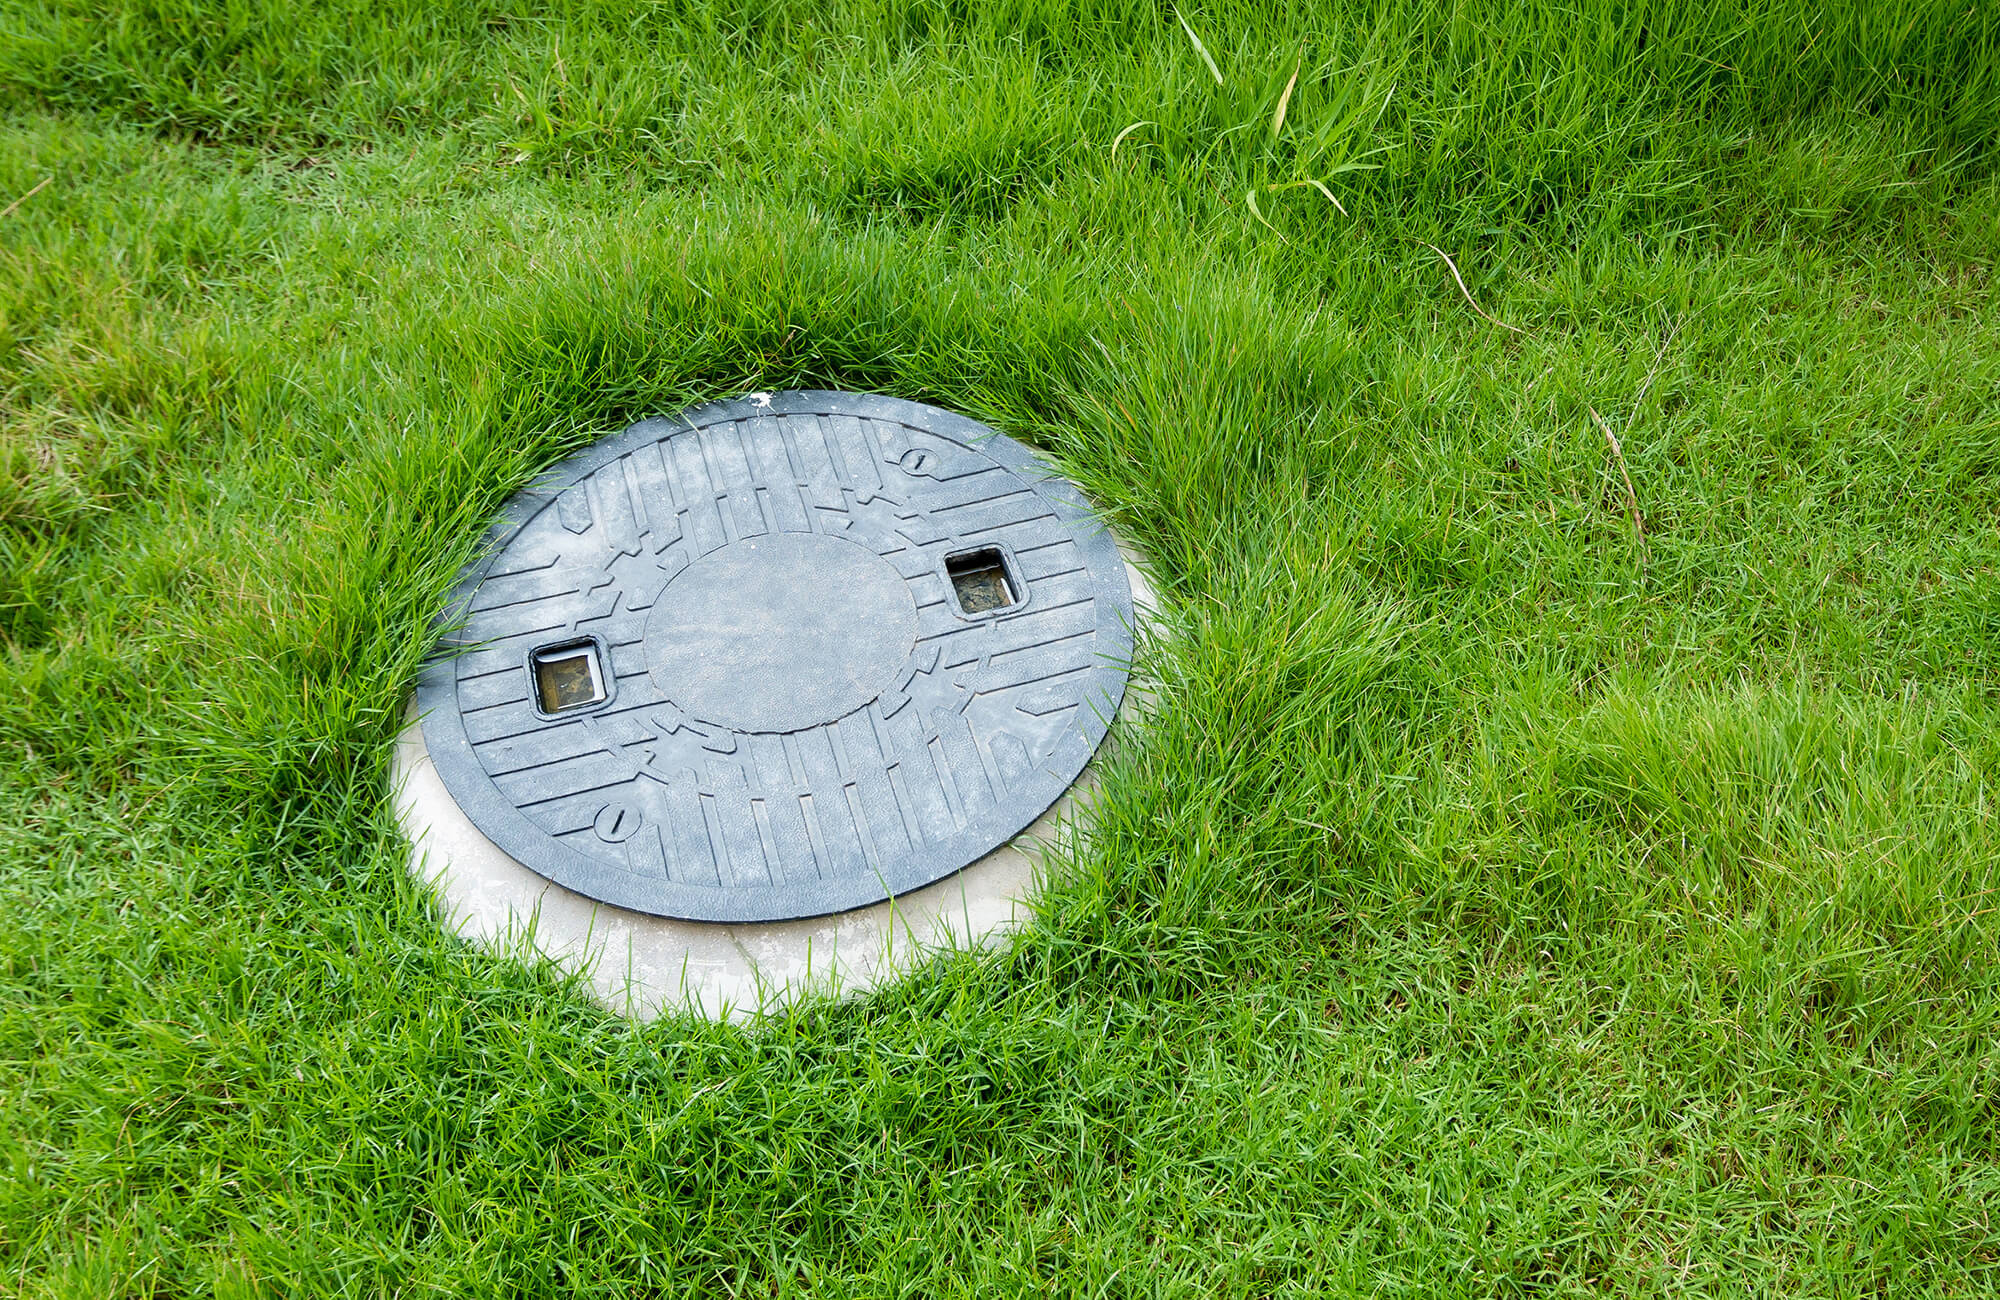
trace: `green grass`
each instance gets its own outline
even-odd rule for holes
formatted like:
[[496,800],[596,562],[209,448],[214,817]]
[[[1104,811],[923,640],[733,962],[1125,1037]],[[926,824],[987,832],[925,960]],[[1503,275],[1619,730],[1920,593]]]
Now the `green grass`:
[[[2000,166],[2000,9],[1980,4],[1331,3],[1274,13],[1246,4],[852,2],[287,4],[0,0],[0,209],[0,361],[0,1288],[26,1295],[1147,1295],[1992,1294],[2000,1277]],[[1099,833],[1010,952],[952,959],[897,989],[750,1027],[616,1021],[540,970],[444,938],[387,816],[387,753],[434,614],[486,516],[543,464],[634,418],[741,391],[805,385],[875,389],[951,406],[1015,432],[1061,463],[1152,559],[1172,630],[1140,656],[1159,716],[1111,770]]]

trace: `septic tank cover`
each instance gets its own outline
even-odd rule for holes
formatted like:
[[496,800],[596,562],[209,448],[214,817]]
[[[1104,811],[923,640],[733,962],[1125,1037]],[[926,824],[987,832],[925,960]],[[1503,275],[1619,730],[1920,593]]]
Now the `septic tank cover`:
[[1081,773],[1124,694],[1132,602],[1117,546],[1073,486],[1048,474],[1022,445],[960,415],[894,398],[796,391],[713,404],[637,424],[561,463],[508,504],[486,559],[466,571],[452,606],[453,631],[418,686],[427,747],[447,789],[489,839],[537,873],[599,901],[654,915],[734,923],[812,917],[877,902],[948,876],[1009,840],[1049,807]]

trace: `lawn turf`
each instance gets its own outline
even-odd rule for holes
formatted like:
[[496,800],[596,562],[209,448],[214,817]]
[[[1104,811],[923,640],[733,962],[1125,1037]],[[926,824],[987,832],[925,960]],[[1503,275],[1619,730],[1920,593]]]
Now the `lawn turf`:
[[[1989,1294],[2000,1287],[2000,340],[2000,8],[1979,4],[1351,3],[1310,6],[876,2],[204,4],[0,0],[0,1284],[37,1295],[1154,1295]],[[1150,556],[1169,626],[1136,666],[1159,714],[1109,771],[1100,829],[1011,950],[949,959],[895,989],[748,1027],[608,1018],[548,970],[470,950],[438,929],[387,812],[387,755],[435,613],[486,517],[543,465],[636,418],[739,392],[801,385],[876,390],[956,408],[1034,443]]]

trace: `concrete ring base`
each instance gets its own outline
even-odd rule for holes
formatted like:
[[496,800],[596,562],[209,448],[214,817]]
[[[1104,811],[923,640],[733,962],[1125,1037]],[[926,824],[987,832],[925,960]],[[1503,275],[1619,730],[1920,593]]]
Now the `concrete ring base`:
[[[452,799],[430,760],[414,702],[392,757],[393,806],[400,827],[411,845],[410,870],[430,888],[449,929],[489,950],[533,953],[583,977],[595,1000],[614,1013],[645,1021],[674,1011],[736,1021],[781,1010],[806,995],[856,995],[906,974],[939,952],[995,946],[1031,916],[1044,847],[1086,822],[1098,771],[1094,759],[1070,790],[1021,835],[944,880],[870,907],[812,919],[741,925],[663,919],[603,904],[555,884],[516,861],[484,836]],[[1121,546],[1142,629],[1156,610],[1153,593],[1130,550]],[[1130,684],[1107,744],[1144,702]]]

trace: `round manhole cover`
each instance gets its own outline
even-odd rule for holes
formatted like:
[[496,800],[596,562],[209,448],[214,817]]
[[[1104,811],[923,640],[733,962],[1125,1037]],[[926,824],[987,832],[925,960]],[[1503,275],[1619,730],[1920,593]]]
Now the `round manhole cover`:
[[1124,694],[1133,604],[1117,546],[1073,487],[1049,475],[1023,446],[963,417],[896,398],[802,391],[721,403],[638,424],[562,463],[508,505],[491,556],[465,574],[452,609],[459,626],[418,684],[426,744],[445,786],[482,832],[520,862],[562,885],[609,904],[661,916],[736,923],[810,917],[867,905],[938,880],[978,859],[1031,824],[1080,775]]

